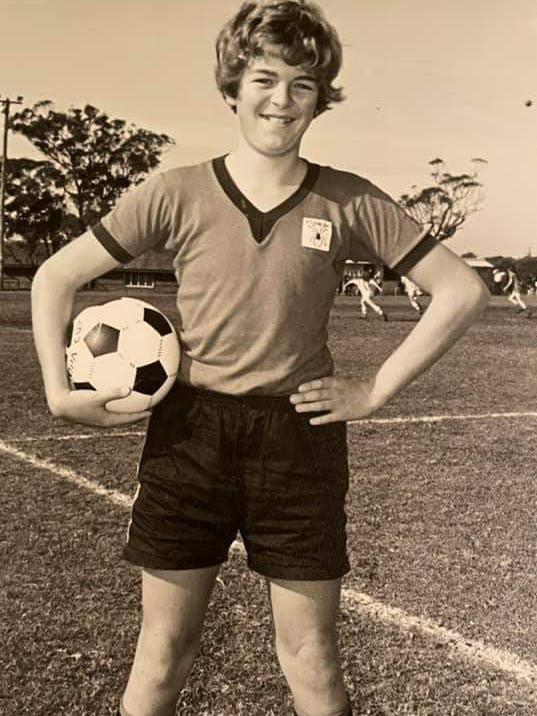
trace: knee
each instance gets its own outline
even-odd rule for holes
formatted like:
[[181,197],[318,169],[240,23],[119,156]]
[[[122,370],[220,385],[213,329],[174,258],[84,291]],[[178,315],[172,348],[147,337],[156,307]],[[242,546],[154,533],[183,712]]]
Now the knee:
[[148,624],[143,622],[140,634],[140,646],[148,663],[152,663],[152,673],[163,680],[174,679],[178,671],[188,670],[194,660],[199,648],[201,635],[189,629],[174,630],[158,624]]
[[334,628],[317,629],[301,635],[286,633],[276,635],[276,647],[278,653],[283,660],[298,663],[303,673],[314,672],[317,678],[325,678],[330,679],[338,669],[338,659],[337,636]]

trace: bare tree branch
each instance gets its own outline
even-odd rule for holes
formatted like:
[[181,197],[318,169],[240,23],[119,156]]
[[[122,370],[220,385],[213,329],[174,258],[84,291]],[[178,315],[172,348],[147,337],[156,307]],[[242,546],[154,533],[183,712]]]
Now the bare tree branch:
[[472,158],[473,169],[471,174],[466,173],[455,175],[450,173],[447,169],[444,161],[438,157],[428,162],[432,167],[431,174],[433,185],[421,189],[413,185],[413,194],[403,194],[400,198],[400,203],[421,225],[431,224],[430,234],[435,238],[440,241],[450,238],[460,229],[470,215],[479,210],[484,200],[484,187],[477,179],[478,171],[487,161],[480,158]]

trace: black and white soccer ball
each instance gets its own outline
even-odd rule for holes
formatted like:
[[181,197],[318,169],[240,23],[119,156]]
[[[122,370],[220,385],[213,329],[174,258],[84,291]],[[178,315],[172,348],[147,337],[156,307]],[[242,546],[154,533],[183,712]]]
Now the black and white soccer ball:
[[132,298],[121,298],[84,309],[73,320],[66,347],[66,367],[72,389],[107,391],[115,388],[128,387],[131,391],[128,396],[109,402],[106,408],[114,412],[129,413],[150,409],[166,395],[175,382],[180,362],[180,346],[174,327],[164,314],[147,302]]

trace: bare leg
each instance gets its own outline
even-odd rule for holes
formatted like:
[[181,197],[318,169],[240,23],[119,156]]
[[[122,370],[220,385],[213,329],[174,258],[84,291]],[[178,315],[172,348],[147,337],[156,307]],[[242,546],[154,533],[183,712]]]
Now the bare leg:
[[527,306],[522,299],[519,293],[514,292],[508,296],[508,300],[518,307],[522,310],[526,310]]
[[411,305],[414,310],[420,314],[421,314],[422,311],[421,306],[414,295],[410,294],[408,294],[408,298]]
[[175,712],[178,695],[188,676],[199,647],[207,605],[219,570],[217,566],[208,568],[176,571],[168,570],[144,570],[142,574],[142,591],[143,619],[134,660],[127,686],[122,701],[122,707],[129,716],[172,716]]
[[277,655],[293,696],[297,716],[342,716],[348,713],[348,698],[343,681],[337,644],[336,619],[339,605],[341,581],[337,580],[309,581],[269,580],[270,595],[274,621]]
[[381,307],[377,304],[370,298],[363,298],[364,302],[378,315],[382,316],[385,321],[386,319],[386,315]]

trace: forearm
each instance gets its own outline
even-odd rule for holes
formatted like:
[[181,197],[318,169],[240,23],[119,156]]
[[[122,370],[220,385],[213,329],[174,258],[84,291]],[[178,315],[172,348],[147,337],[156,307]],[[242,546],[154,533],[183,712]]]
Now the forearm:
[[289,397],[297,412],[314,412],[321,413],[310,418],[311,425],[320,425],[341,420],[355,420],[369,415],[380,408],[390,399],[442,356],[467,329],[488,304],[489,292],[477,274],[447,248],[438,244],[409,271],[409,278],[433,297],[425,314],[406,338],[387,359],[372,378],[361,380],[332,376],[323,377],[299,385],[297,391]]
[[47,400],[51,412],[55,412],[56,398],[69,389],[68,380],[65,367],[65,357],[64,350],[66,333],[72,314],[75,293],[76,289],[64,281],[58,281],[53,269],[46,262],[37,273],[32,284],[32,321],[34,341],[41,368]]
[[454,286],[445,287],[433,296],[427,311],[411,332],[379,369],[374,379],[373,402],[380,407],[440,358],[465,332],[488,304],[489,293],[479,280],[463,286],[457,291]]

